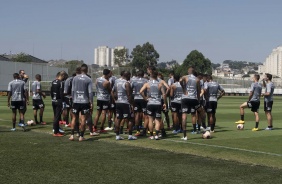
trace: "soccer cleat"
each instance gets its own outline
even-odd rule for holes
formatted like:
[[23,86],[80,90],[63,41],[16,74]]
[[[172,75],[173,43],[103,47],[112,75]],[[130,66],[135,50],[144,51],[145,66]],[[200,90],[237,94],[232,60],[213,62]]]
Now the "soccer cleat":
[[205,131],[210,131],[212,129],[210,127],[206,127]]
[[60,133],[65,133],[64,130],[63,131],[60,127],[59,130]]
[[154,140],[154,136],[150,136],[149,139]]
[[130,135],[128,136],[128,140],[137,140],[137,137]]
[[69,124],[65,124],[65,127],[71,127],[71,126],[70,122]]
[[70,141],[74,141],[74,135],[71,135],[69,138]]
[[81,135],[79,138],[80,143],[82,141],[83,141],[87,140],[83,137]]
[[90,136],[99,136],[100,134],[96,132],[91,133],[90,131]]
[[161,134],[159,134],[158,137],[160,138],[165,137]]
[[11,131],[16,131],[16,128],[12,128]]
[[186,137],[182,137],[181,140],[185,140],[186,141],[188,139],[187,136]]
[[240,120],[234,123],[239,124],[244,124],[246,122],[242,120]]
[[148,134],[150,134],[150,131],[147,131]]
[[266,130],[273,130],[273,128],[271,128],[267,127],[267,128],[264,129]]
[[258,131],[260,129],[256,128],[253,128],[252,131]]
[[173,129],[172,134],[178,134],[179,133],[178,130],[174,130]]
[[118,135],[117,137],[116,135],[116,140],[124,140],[124,138]]
[[194,131],[193,131],[192,130],[191,134],[198,134],[197,130],[196,132]]
[[66,123],[66,121],[59,121],[59,124],[61,124],[65,125]]
[[52,135],[55,137],[63,137],[64,135],[60,133],[57,133]]
[[80,137],[80,134],[78,133],[77,132],[76,137]]
[[44,122],[39,123],[42,125],[46,125],[46,123]]
[[111,127],[106,127],[105,129],[106,131],[110,131],[114,129]]
[[99,133],[107,133],[107,131],[105,130],[100,130]]
[[22,123],[19,123],[18,126],[20,127],[24,127],[26,125]]
[[161,138],[159,136],[155,135],[154,139],[155,137],[155,140],[159,140]]
[[215,130],[211,130],[210,133],[215,133]]
[[137,131],[135,135],[136,136],[141,136],[141,135],[140,131]]

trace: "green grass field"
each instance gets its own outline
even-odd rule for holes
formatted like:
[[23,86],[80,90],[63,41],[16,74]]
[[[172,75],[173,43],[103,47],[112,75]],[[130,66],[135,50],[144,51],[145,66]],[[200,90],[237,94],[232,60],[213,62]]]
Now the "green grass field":
[[[282,130],[280,110],[282,106],[281,97],[275,97],[273,114],[275,131],[263,131],[266,126],[266,119],[261,107],[260,120],[260,131],[256,132],[250,131],[254,126],[254,117],[250,110],[246,110],[245,118],[246,122],[245,129],[241,131],[237,130],[235,122],[240,118],[238,106],[248,98],[246,97],[223,97],[218,104],[216,133],[212,134],[213,138],[208,140],[202,139],[200,134],[196,135],[188,134],[189,141],[181,141],[182,135],[172,135],[170,131],[167,138],[157,141],[144,138],[134,141],[115,141],[115,135],[111,132],[93,138],[86,134],[87,142],[72,142],[68,140],[68,135],[64,137],[52,137],[52,114],[49,97],[45,100],[46,108],[44,116],[47,125],[30,127],[30,131],[23,132],[18,127],[16,132],[10,132],[11,124],[11,111],[6,105],[6,97],[0,97],[0,132],[1,160],[0,175],[2,183],[49,183],[53,182],[62,183],[136,183],[144,182],[149,183],[197,183],[201,182],[218,183],[282,183],[282,144],[281,140]],[[29,105],[26,119],[33,119],[31,107]],[[188,129],[191,129],[191,123],[188,119]],[[68,134],[70,130],[66,129]]]

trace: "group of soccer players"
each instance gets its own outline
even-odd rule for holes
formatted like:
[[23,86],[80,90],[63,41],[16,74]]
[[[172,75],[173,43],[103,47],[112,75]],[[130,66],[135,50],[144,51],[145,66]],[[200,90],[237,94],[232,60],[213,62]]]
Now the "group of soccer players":
[[[193,67],[188,67],[188,75],[182,76],[171,74],[167,84],[163,79],[161,74],[157,72],[155,66],[147,66],[147,77],[144,71],[139,71],[133,77],[129,71],[122,71],[119,78],[115,77],[109,69],[103,69],[103,75],[95,80],[96,92],[97,98],[96,115],[92,122],[93,104],[93,86],[91,77],[87,74],[88,70],[88,66],[84,64],[77,68],[75,74],[69,77],[66,72],[62,71],[57,74],[56,78],[52,83],[50,90],[54,115],[53,122],[53,136],[58,137],[64,136],[64,131],[60,128],[60,124],[64,124],[71,129],[71,133],[70,140],[75,140],[75,131],[80,142],[85,140],[84,135],[87,124],[91,136],[96,136],[109,130],[114,130],[116,136],[116,140],[122,140],[123,128],[127,124],[128,136],[128,140],[136,140],[138,136],[145,136],[149,131],[149,138],[157,140],[166,135],[164,123],[162,116],[162,111],[165,115],[168,128],[170,128],[168,110],[171,110],[173,125],[172,134],[183,133],[182,140],[187,140],[187,132],[186,128],[187,114],[191,114],[191,119],[193,127],[192,134],[197,134],[201,131],[207,131],[214,132],[216,120],[217,101],[224,95],[225,91],[218,83],[214,81],[211,75],[204,75],[196,72]],[[12,115],[13,126],[12,131],[15,131],[17,109],[20,114],[20,119],[19,126],[24,127],[24,114],[26,110],[26,104],[29,104],[28,91],[25,84],[28,78],[25,74],[23,70],[19,71],[21,72],[13,74],[14,80],[9,83],[8,90],[8,106],[12,108],[13,116]],[[34,115],[35,123],[44,125],[43,114],[45,106],[43,100],[46,96],[42,91],[41,84],[41,74],[36,74],[35,80],[32,84],[32,94]],[[241,120],[235,123],[244,123],[244,108],[249,107],[255,113],[256,121],[256,126],[253,130],[258,130],[258,126],[259,118],[258,114],[259,102],[262,87],[259,83],[259,76],[255,75],[248,102],[244,103],[240,106]],[[274,84],[271,82],[272,76],[267,73],[262,85],[266,86],[266,91],[263,95],[265,99],[265,110],[269,125],[267,129],[272,130],[272,121],[271,110],[273,102],[273,98]],[[105,122],[108,117],[108,127],[104,128]],[[37,112],[39,109],[40,121],[37,120]],[[98,130],[98,123],[101,119],[100,127]],[[69,122],[69,114],[72,118]],[[208,121],[208,127],[206,124],[206,118]],[[133,130],[137,131],[133,136]]]

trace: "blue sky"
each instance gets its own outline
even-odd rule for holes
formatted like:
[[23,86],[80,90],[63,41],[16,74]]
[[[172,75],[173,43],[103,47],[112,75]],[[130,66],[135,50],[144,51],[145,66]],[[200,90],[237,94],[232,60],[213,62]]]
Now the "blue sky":
[[0,0],[0,53],[15,53],[24,52],[46,60],[55,59],[81,59],[88,63],[94,63],[94,48],[103,45],[111,47],[122,45],[128,47],[130,51],[137,45],[148,41],[153,44],[160,55],[160,61],[168,61],[174,58],[181,63],[190,52],[195,49],[200,51],[214,63],[219,63],[226,59],[237,60],[243,60],[255,62],[264,62],[265,58],[271,53],[272,49],[282,44],[282,0],[276,0],[16,0]]

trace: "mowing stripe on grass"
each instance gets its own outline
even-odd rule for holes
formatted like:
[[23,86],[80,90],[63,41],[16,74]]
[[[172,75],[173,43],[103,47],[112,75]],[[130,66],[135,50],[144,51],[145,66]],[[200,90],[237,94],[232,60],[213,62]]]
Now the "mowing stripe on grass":
[[233,150],[248,152],[255,153],[263,154],[268,155],[281,157],[282,155],[282,154],[273,153],[269,152],[258,151],[245,149],[233,147],[222,146],[218,145],[207,144],[199,143],[192,142],[180,141],[168,139],[161,139],[164,141],[175,142],[179,143],[183,143],[195,145],[204,146],[210,147],[221,148]]

